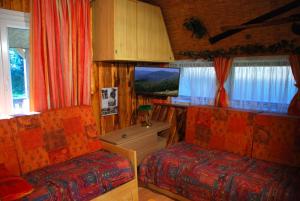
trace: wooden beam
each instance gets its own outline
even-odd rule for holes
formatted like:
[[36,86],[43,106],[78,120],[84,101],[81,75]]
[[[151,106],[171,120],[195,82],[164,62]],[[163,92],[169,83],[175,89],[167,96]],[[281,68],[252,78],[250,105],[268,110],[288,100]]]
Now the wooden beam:
[[283,24],[289,23],[296,22],[300,21],[300,15],[294,15],[292,16],[279,19],[272,20],[260,23],[254,24],[245,25],[231,26],[226,26],[220,28],[224,31],[236,29],[247,29],[261,27],[271,26]]
[[[299,0],[295,0],[295,1],[289,3],[283,6],[269,12],[251,20],[247,22],[242,24],[243,25],[247,25],[259,23],[263,22],[274,17],[282,14],[300,6],[300,2]],[[241,31],[245,29],[246,28],[241,28],[239,29],[235,29],[226,31],[213,37],[209,38],[210,43],[213,44],[230,36],[240,32]]]

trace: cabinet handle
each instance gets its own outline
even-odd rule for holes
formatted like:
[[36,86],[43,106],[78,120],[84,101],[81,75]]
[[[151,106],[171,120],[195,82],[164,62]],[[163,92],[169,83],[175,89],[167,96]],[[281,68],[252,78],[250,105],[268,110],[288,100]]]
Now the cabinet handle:
[[115,52],[117,55],[118,50],[116,48]]

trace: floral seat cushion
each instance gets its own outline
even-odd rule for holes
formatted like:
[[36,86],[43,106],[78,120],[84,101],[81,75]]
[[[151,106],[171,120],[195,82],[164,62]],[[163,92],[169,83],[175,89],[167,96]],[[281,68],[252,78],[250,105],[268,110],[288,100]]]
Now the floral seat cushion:
[[134,171],[129,160],[123,157],[106,151],[101,150],[99,151],[75,158],[71,160],[53,165],[29,173],[24,177],[28,182],[32,184],[34,188],[34,192],[25,198],[23,200],[90,200],[112,189],[133,179],[134,177]]
[[272,163],[240,156],[232,153],[214,150],[209,150],[201,148],[197,145],[185,143],[180,143],[167,149],[162,150],[152,154],[145,158],[140,166],[140,172],[139,179],[142,184],[153,184],[159,187],[183,196],[191,200],[200,201],[235,201],[270,200],[293,201],[300,200],[300,168],[293,168]]

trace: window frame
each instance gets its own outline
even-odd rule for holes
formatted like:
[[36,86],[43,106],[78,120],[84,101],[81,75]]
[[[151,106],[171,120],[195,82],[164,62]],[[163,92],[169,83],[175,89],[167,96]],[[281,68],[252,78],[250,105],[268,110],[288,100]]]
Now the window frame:
[[[9,114],[14,114],[13,105],[13,99],[12,88],[11,78],[10,65],[9,56],[8,33],[8,27],[14,28],[25,29],[30,29],[30,14],[18,11],[7,10],[5,9],[0,9],[0,67],[1,65],[0,72],[0,94],[1,98],[0,100],[0,104],[5,106],[0,113]],[[27,80],[27,86],[28,84],[28,78]]]

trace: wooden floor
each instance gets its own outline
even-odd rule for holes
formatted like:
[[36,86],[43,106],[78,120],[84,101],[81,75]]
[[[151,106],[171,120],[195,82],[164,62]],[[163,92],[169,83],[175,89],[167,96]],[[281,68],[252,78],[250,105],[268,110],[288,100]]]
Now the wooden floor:
[[174,200],[158,193],[157,193],[145,188],[139,187],[139,201],[174,201]]

